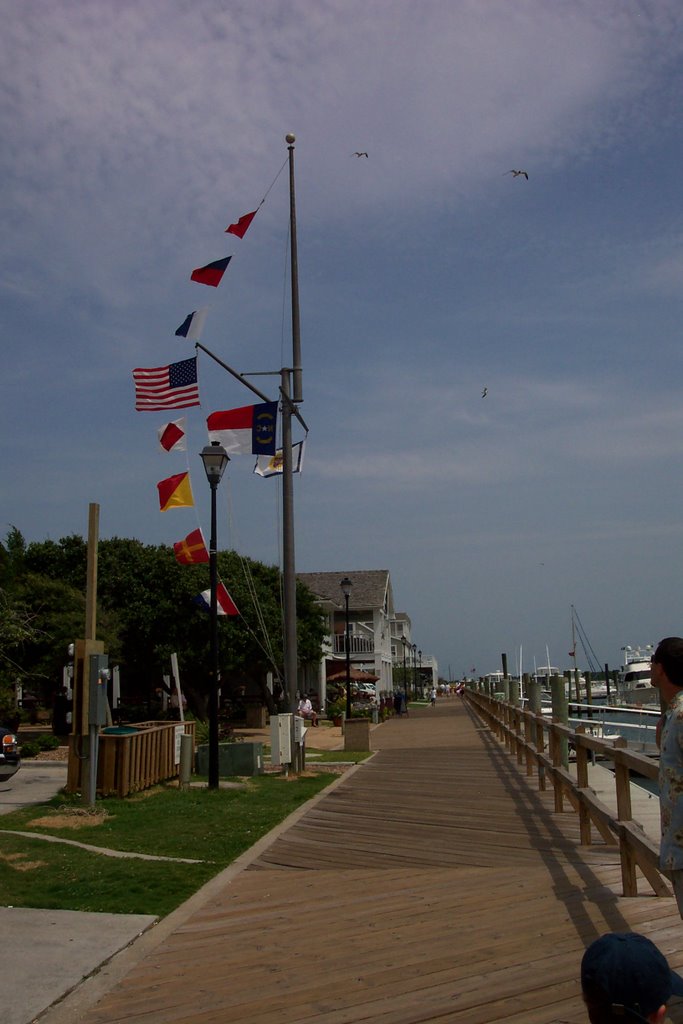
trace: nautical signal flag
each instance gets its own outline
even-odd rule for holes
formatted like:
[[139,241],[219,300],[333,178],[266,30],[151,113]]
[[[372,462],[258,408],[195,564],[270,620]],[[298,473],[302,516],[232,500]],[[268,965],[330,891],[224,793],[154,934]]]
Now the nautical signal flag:
[[158,436],[160,447],[167,452],[176,451],[186,451],[187,447],[186,440],[186,418],[183,417],[175,421],[171,421],[158,429]]
[[191,275],[191,280],[202,284],[214,287],[218,287],[222,279],[224,273],[232,257],[232,256],[215,261],[203,267],[194,269]]
[[[274,455],[270,456],[264,455],[258,457],[254,469],[254,473],[263,477],[268,477],[282,474],[283,470],[283,450],[278,448]],[[292,473],[302,472],[305,441],[301,441],[296,444],[292,445]]]
[[201,336],[209,307],[204,307],[189,314],[175,332],[175,336],[183,337],[189,340],[193,340],[197,341]]
[[240,454],[274,455],[276,447],[277,401],[211,413],[207,419],[207,424],[210,441],[219,441],[223,446],[229,455]]
[[258,210],[256,210],[240,217],[236,223],[231,224],[225,229],[225,233],[231,233],[242,239],[250,226]]
[[[218,582],[216,594],[217,600],[217,614],[231,616],[239,615],[239,612],[223,583]],[[205,610],[210,611],[210,604],[211,590],[205,590],[192,600]]]
[[174,507],[193,507],[194,503],[189,474],[187,471],[160,481],[157,485],[161,512]]
[[156,368],[137,368],[133,370],[137,411],[155,411],[169,409],[180,409],[200,405],[197,376],[197,356],[179,362]]
[[174,543],[174,553],[177,561],[181,564],[197,564],[209,562],[209,553],[206,547],[201,529],[198,528],[193,531],[182,541]]

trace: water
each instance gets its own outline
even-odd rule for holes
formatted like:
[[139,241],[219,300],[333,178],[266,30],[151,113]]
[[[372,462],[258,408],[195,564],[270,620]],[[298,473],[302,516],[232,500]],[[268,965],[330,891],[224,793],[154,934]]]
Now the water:
[[656,727],[660,717],[660,711],[605,705],[569,704],[570,713],[569,722],[572,726],[584,725],[588,727],[592,724],[599,727],[602,735],[606,738],[621,736],[626,739],[631,749],[651,754],[657,754],[656,737]]

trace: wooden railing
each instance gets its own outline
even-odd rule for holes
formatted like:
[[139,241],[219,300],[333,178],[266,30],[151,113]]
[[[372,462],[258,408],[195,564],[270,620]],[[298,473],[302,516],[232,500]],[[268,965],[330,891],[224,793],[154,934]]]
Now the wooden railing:
[[[527,776],[537,775],[538,790],[545,790],[549,783],[554,789],[554,810],[559,813],[564,810],[565,798],[579,816],[581,845],[591,845],[594,827],[606,844],[619,844],[623,896],[638,895],[636,867],[640,869],[657,896],[671,896],[671,890],[659,868],[659,848],[632,818],[630,776],[632,771],[648,779],[658,779],[658,764],[645,756],[628,750],[626,740],[607,741],[591,735],[581,726],[575,729],[548,718],[540,712],[532,712],[469,689],[465,697],[494,734],[516,758],[519,765],[525,765]],[[616,812],[602,802],[588,785],[588,761],[595,754],[606,756],[614,765]],[[576,778],[568,770],[567,751],[570,743],[576,752]]]

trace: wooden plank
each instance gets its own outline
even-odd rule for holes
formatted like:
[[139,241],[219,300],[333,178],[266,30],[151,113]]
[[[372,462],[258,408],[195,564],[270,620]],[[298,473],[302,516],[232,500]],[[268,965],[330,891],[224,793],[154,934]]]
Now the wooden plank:
[[673,967],[681,966],[680,920],[674,899],[641,894],[634,900],[620,896],[621,870],[617,848],[598,839],[589,849],[580,847],[580,821],[574,812],[554,814],[554,793],[537,790],[513,748],[509,753],[461,701],[455,699],[372,731],[372,743],[379,753],[316,803],[242,872],[191,915],[83,1018],[85,1024],[216,1024],[238,1019],[241,1024],[518,1024],[578,1023],[586,1020],[579,987],[579,964],[585,945],[606,931],[641,930],[665,950]]

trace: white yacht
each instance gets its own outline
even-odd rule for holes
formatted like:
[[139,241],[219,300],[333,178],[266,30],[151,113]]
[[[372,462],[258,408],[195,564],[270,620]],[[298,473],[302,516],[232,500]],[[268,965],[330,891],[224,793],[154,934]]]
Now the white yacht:
[[646,689],[650,687],[651,667],[651,659],[654,652],[653,644],[637,647],[626,646],[621,648],[624,658],[621,673],[621,678],[624,688],[629,690],[640,689]]

